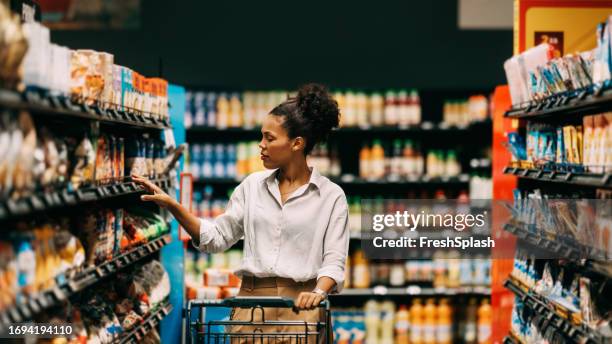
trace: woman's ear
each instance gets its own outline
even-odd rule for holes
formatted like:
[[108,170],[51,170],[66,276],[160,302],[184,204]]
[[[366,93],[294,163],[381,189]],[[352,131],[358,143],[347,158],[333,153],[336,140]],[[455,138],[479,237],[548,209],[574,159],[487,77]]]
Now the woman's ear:
[[306,149],[305,148],[305,140],[303,137],[299,136],[295,138],[294,139],[291,149],[295,152],[298,151]]

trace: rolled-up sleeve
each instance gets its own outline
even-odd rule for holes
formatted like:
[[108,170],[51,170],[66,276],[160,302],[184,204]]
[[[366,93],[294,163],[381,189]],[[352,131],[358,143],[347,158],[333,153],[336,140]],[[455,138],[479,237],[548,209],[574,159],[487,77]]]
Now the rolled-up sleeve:
[[346,198],[343,193],[335,203],[327,230],[324,238],[323,251],[323,258],[321,267],[317,273],[317,280],[324,276],[331,278],[336,282],[335,292],[340,292],[343,288],[345,277],[345,272],[346,258],[348,254],[349,241],[348,218],[348,207]]
[[244,223],[245,201],[244,186],[245,180],[234,191],[228,202],[224,213],[218,216],[213,220],[205,219],[201,219],[199,238],[199,242],[192,241],[193,245],[201,251],[209,253],[215,253],[224,251],[236,243],[244,234]]

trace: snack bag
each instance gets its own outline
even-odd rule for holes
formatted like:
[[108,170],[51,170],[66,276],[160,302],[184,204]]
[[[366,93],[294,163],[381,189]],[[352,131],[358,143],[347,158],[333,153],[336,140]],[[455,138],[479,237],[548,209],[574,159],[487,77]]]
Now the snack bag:
[[96,158],[96,153],[90,139],[86,137],[84,137],[79,144],[74,153],[75,160],[73,164],[74,166],[70,179],[74,188],[78,188],[93,181],[94,179],[94,174]]

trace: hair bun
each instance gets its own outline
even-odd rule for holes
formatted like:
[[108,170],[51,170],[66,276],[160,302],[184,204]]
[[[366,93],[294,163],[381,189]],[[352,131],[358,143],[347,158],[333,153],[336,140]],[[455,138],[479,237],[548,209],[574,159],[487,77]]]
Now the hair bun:
[[299,90],[296,99],[298,108],[306,120],[310,122],[313,130],[318,139],[317,141],[326,139],[330,131],[339,125],[339,111],[337,102],[333,98],[328,91],[325,86],[318,84],[313,83],[302,86]]

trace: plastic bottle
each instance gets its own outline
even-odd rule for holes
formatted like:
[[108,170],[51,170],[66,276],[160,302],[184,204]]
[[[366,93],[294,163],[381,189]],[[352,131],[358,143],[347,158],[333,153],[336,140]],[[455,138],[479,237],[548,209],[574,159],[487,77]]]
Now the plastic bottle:
[[393,144],[393,148],[390,174],[395,177],[399,177],[402,175],[403,165],[403,151],[400,139],[396,139]]
[[359,92],[356,96],[356,124],[360,127],[369,127],[368,118],[368,111],[367,104],[368,102],[366,94],[363,92]]
[[390,274],[390,285],[394,287],[400,287],[404,285],[405,283],[405,279],[406,275],[404,269],[404,267],[401,262],[397,261],[396,261],[392,264]]
[[357,114],[356,97],[352,90],[348,90],[345,95],[346,108],[345,111],[345,120],[344,124],[348,127],[352,127],[356,125],[357,119]]
[[364,255],[363,251],[359,250],[354,253],[353,257],[353,261],[352,278],[354,288],[368,288],[370,285],[370,276],[368,263]]
[[437,309],[433,298],[428,298],[423,309],[424,311],[423,334],[423,344],[436,344],[436,329]]
[[423,316],[423,307],[419,298],[414,298],[410,310],[410,321],[411,325],[410,336],[410,344],[420,344],[424,343],[423,332],[424,321]]
[[360,151],[359,158],[359,174],[361,178],[369,178],[372,174],[372,170],[371,151],[369,147],[364,143]]
[[410,328],[410,314],[406,306],[407,305],[400,305],[398,310],[395,315],[395,344],[406,344],[410,342],[410,336],[409,332]]
[[384,177],[385,171],[385,156],[383,147],[380,140],[376,139],[373,143],[371,154],[371,160],[372,166],[371,164],[372,170],[371,177],[379,179]]
[[370,102],[370,124],[373,126],[382,126],[384,123],[384,99],[380,93],[375,92],[371,95],[369,100]]
[[385,125],[389,126],[393,126],[397,125],[397,116],[398,118],[397,111],[397,100],[396,95],[393,91],[389,90],[385,96],[384,119]]
[[398,125],[403,128],[408,127],[411,123],[411,118],[410,120],[411,115],[410,110],[411,112],[411,107],[409,102],[408,93],[406,90],[399,90],[397,98],[397,109]]
[[437,344],[448,344],[453,342],[452,329],[452,309],[449,304],[449,300],[445,298],[441,299],[437,308],[437,312],[438,318],[436,330],[436,340]]
[[242,103],[238,93],[232,93],[229,103],[229,121],[228,125],[232,127],[241,127],[244,125],[243,120],[243,114]]
[[410,90],[409,101],[411,108],[411,112],[410,110],[411,115],[410,120],[411,124],[416,125],[420,123],[421,121],[421,109],[420,98],[417,90],[415,89]]
[[472,344],[476,343],[477,337],[477,326],[476,322],[477,308],[476,309],[477,300],[474,298],[470,298],[466,311],[465,329],[463,332],[463,339],[464,343],[468,344]]
[[202,165],[201,174],[203,178],[211,178],[214,174],[214,170],[213,166],[214,162],[213,153],[213,148],[212,144],[204,144],[202,150]]
[[230,118],[230,107],[229,102],[225,94],[220,94],[217,100],[217,119],[216,123],[218,129],[224,129],[228,127]]
[[478,309],[478,334],[477,336],[478,344],[486,344],[491,343],[491,331],[492,333],[491,324],[491,307],[488,299],[483,299],[479,308]]
[[404,144],[403,153],[403,160],[402,175],[405,177],[412,175],[415,173],[416,164],[414,160],[414,152],[411,140],[405,140]]
[[427,163],[426,161],[427,169],[427,175],[431,177],[435,177],[439,175],[438,168],[438,159],[435,151],[431,150],[427,153]]
[[395,305],[392,301],[386,300],[381,305],[381,317],[382,319],[380,328],[381,330],[379,343],[384,344],[394,344],[394,331]]
[[226,176],[225,165],[225,152],[223,144],[220,144],[220,143],[215,145],[214,154],[214,158],[213,173],[214,177],[221,178],[227,177]]
[[365,315],[366,335],[366,343],[379,343],[379,341],[381,330],[381,312],[380,305],[377,301],[373,300],[368,300],[364,306]]

